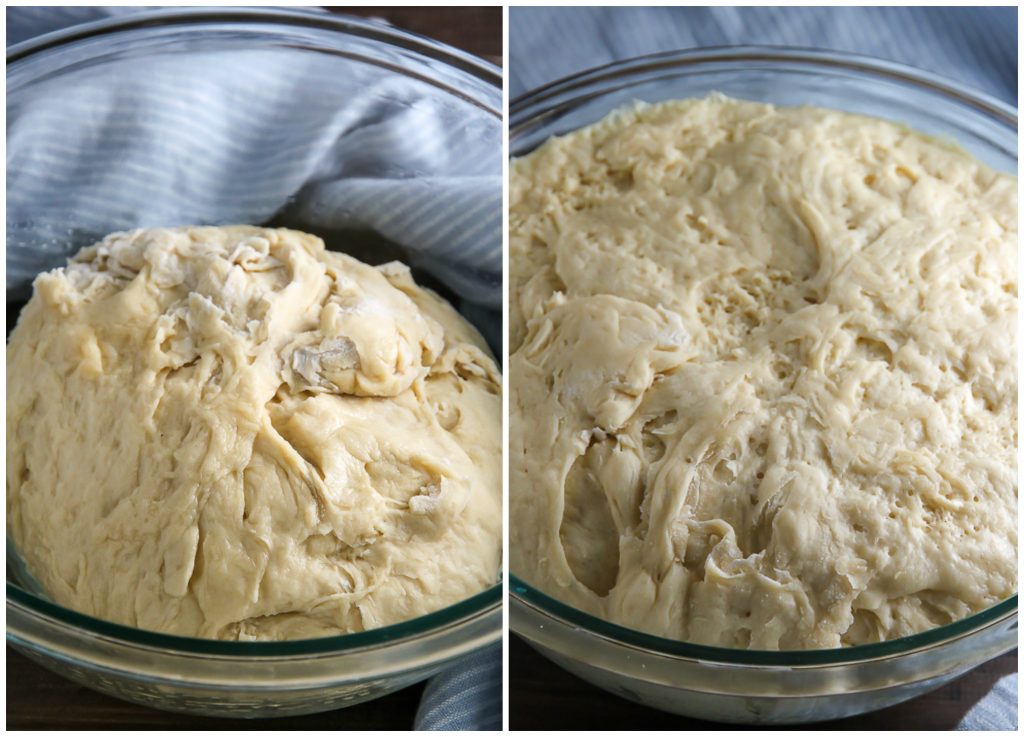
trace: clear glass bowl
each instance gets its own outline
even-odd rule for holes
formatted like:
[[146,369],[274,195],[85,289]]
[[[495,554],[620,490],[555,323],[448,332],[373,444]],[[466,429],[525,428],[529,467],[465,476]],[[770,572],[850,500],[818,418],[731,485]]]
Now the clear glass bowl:
[[[501,640],[501,585],[497,585],[447,608],[410,621],[357,634],[290,642],[225,642],[164,635],[109,623],[62,608],[38,594],[19,568],[16,554],[8,545],[7,638],[11,645],[51,670],[91,688],[151,707],[202,714],[254,717],[309,713],[339,708],[387,694],[435,674],[460,657]],[[157,11],[91,24],[48,35],[8,49],[7,110],[48,98],[73,84],[115,85],[119,70],[163,56],[169,63],[199,52],[230,61],[236,53],[266,50],[299,63],[313,59],[342,73],[354,66],[417,85],[457,123],[487,128],[500,141],[502,98],[500,69],[430,40],[373,23],[339,16],[287,11],[218,9]],[[39,253],[28,235],[37,224],[8,223],[8,324],[34,273],[62,262],[66,255],[121,225],[98,224],[96,232],[69,230],[67,238],[55,244],[38,243]],[[384,253],[357,254],[369,261],[395,258],[394,246],[369,239],[363,247]],[[491,315],[467,309],[467,316],[486,332]],[[324,100],[331,100],[330,87],[322,89]]]
[[[928,692],[1017,645],[1017,596],[960,621],[923,633],[883,643],[832,650],[773,652],[708,647],[660,638],[601,620],[551,598],[515,575],[510,575],[510,627],[548,658],[587,681],[630,700],[670,712],[719,722],[779,724],[829,720],[880,709]],[[637,100],[652,102],[701,96],[716,91],[730,96],[784,105],[809,104],[894,120],[929,134],[952,139],[993,168],[1017,174],[1017,111],[995,99],[933,75],[898,64],[835,52],[772,47],[728,47],[651,55],[608,65],[556,82],[522,96],[510,104],[510,153],[516,157],[527,153],[553,135],[561,135],[597,121],[616,108]]]

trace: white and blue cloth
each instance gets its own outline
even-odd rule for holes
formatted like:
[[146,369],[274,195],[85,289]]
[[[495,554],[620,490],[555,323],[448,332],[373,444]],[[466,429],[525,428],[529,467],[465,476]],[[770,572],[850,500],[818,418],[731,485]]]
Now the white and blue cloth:
[[502,730],[502,683],[501,672],[502,644],[496,644],[462,660],[457,667],[451,668],[429,681],[422,698],[415,720],[415,730],[457,730],[498,731]]
[[1018,674],[1014,673],[1003,677],[994,685],[990,692],[977,702],[965,715],[956,728],[959,731],[1018,731],[1018,699],[1019,695]]
[[[96,71],[89,66],[9,92],[18,72],[8,66],[7,143],[7,288],[23,295],[36,272],[62,264],[67,256],[112,231],[141,227],[192,224],[256,223],[284,217],[308,230],[368,230],[404,247],[412,264],[432,273],[465,301],[501,311],[502,121],[425,84],[367,64],[330,55],[262,49],[222,51],[196,47],[185,53],[150,54]],[[96,8],[8,8],[8,38],[25,38],[36,21],[44,31],[76,17],[93,18],[104,11]],[[500,90],[494,89],[494,108],[500,110]]]
[[770,45],[818,48],[872,56],[921,68],[977,89],[1017,105],[1017,7],[719,7],[677,8],[663,7],[539,8],[512,7],[509,11],[509,90],[512,100],[531,89],[590,68],[636,56],[682,49],[729,45]]

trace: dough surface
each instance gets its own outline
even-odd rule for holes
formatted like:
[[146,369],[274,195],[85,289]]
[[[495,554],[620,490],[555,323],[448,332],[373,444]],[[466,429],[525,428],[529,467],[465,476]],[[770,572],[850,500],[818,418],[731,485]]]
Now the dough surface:
[[595,125],[552,140],[510,166],[510,571],[564,602],[620,624],[674,639],[736,648],[771,649],[831,648],[890,639],[942,625],[999,602],[1015,593],[1017,549],[1016,178],[995,172],[956,148],[888,122],[813,108],[781,108],[716,96],[621,110]]
[[138,628],[218,639],[293,639],[355,632],[417,617],[468,597],[497,582],[501,550],[501,381],[496,366],[475,330],[442,299],[415,285],[406,267],[394,263],[375,268],[325,249],[320,239],[300,232],[240,226],[153,230],[114,234],[75,256],[67,267],[40,275],[7,348],[7,516],[9,533],[31,572],[55,601],[67,607]]

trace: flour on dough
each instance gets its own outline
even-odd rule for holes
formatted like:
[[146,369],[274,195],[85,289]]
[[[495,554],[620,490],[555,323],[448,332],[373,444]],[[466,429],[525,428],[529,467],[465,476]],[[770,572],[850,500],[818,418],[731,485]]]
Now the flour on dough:
[[887,640],[951,622],[1003,600],[1016,592],[1017,300],[1017,179],[989,169],[958,149],[887,122],[817,108],[788,109],[715,97],[624,109],[595,125],[552,140],[511,165],[510,220],[510,530],[512,571],[559,599],[614,622],[678,640],[753,649],[828,648]]
[[115,234],[76,255],[65,268],[42,274],[9,342],[7,357],[7,528],[29,569],[55,601],[66,607],[131,626],[174,634],[225,639],[292,639],[354,632],[399,622],[452,604],[496,583],[501,546],[501,376],[477,333],[445,301],[415,285],[406,267],[394,263],[376,268],[325,249],[319,239],[301,232],[240,227],[146,230]]

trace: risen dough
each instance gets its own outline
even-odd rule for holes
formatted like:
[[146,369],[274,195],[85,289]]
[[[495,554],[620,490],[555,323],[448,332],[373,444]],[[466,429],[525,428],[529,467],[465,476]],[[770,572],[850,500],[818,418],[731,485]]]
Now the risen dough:
[[497,581],[501,534],[501,470],[500,376],[476,332],[446,303],[414,284],[406,268],[395,263],[376,268],[325,249],[319,239],[296,231],[230,227],[140,231],[116,234],[78,254],[65,268],[41,275],[9,343],[7,359],[7,507],[9,532],[32,573],[58,604],[136,627],[178,634],[227,639],[287,639],[352,632],[406,620],[463,599]]
[[1016,586],[1016,178],[996,173],[957,149],[889,123],[820,109],[786,109],[714,97],[631,109],[547,144],[511,166],[510,521],[512,570],[559,599],[615,622],[668,637],[723,646],[762,649],[829,648],[897,637],[953,621],[1013,594]]

